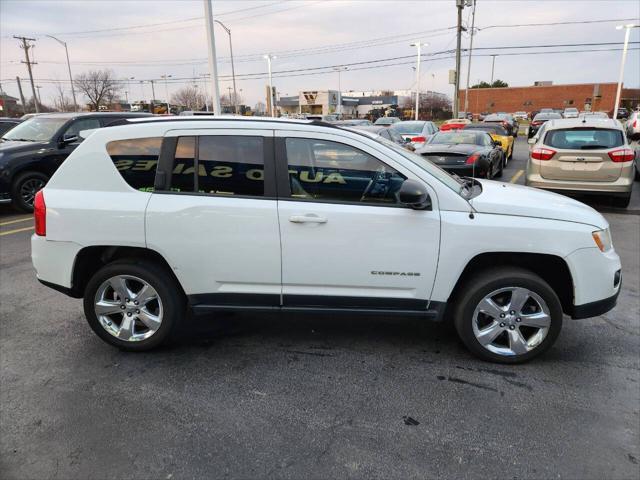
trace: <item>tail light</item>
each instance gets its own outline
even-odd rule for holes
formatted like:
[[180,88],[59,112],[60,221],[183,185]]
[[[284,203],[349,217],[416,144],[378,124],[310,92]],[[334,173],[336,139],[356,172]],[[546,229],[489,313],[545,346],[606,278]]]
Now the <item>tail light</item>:
[[420,143],[424,143],[426,140],[427,139],[423,136],[419,136],[411,138],[411,142]]
[[36,193],[34,200],[34,209],[35,231],[36,235],[41,236],[46,236],[46,206],[43,191],[41,190]]
[[636,118],[633,123],[632,126],[633,128],[637,128],[637,118]]
[[479,154],[474,154],[469,157],[468,158],[465,163],[468,164],[474,164],[479,158],[480,157]]
[[532,150],[531,154],[531,158],[533,159],[546,161],[549,160],[555,155],[556,151],[550,149],[544,148],[536,148]]
[[503,121],[502,124],[505,128],[506,127],[510,124],[506,121]]
[[533,121],[532,123],[531,121],[531,126],[538,126],[542,124],[544,122],[538,121]]
[[633,150],[628,148],[624,148],[609,152],[608,154],[610,158],[613,162],[619,163],[624,162],[633,161],[635,157],[635,154]]

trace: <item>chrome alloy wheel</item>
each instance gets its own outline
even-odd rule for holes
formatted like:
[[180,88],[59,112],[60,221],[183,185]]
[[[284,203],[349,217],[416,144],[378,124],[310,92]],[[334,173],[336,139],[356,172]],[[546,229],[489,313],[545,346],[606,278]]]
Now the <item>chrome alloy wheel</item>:
[[522,287],[508,287],[491,292],[480,301],[473,314],[472,321],[473,333],[480,344],[492,353],[505,356],[512,356],[526,354],[541,344],[548,334],[551,323],[550,309],[544,300],[534,292]]
[[102,327],[113,336],[123,341],[130,342],[142,341],[152,336],[161,326],[163,315],[162,301],[154,288],[142,279],[128,275],[119,275],[110,278],[101,284],[96,293],[94,303],[95,314]]

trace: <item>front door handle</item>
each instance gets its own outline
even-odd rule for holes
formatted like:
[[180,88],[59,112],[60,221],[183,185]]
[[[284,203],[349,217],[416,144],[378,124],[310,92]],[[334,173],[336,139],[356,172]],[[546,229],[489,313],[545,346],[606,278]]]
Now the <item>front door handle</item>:
[[324,217],[313,214],[307,214],[305,215],[293,215],[289,217],[289,221],[293,223],[316,223],[318,224],[327,223],[328,219]]

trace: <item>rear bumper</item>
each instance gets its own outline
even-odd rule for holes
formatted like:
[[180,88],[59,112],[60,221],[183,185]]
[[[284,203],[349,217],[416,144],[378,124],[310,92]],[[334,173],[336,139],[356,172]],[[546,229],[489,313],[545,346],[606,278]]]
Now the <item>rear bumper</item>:
[[82,247],[76,243],[46,240],[46,237],[38,236],[34,234],[31,238],[31,255],[32,263],[35,269],[38,280],[48,286],[57,285],[56,290],[61,291],[72,288],[72,277],[76,256]]
[[461,165],[438,165],[446,171],[457,174],[458,176],[481,177],[486,177],[486,168],[480,168],[476,167],[474,171],[473,165],[468,165],[465,164]]
[[633,175],[619,177],[615,182],[593,182],[560,180],[552,180],[544,178],[538,173],[527,172],[525,179],[525,183],[527,186],[567,193],[572,192],[579,194],[596,194],[607,193],[625,195],[630,193],[633,187]]

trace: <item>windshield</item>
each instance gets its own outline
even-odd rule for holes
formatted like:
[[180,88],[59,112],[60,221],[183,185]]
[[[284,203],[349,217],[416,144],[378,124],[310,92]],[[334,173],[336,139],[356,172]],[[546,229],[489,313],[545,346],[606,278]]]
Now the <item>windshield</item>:
[[396,123],[393,127],[398,133],[403,134],[417,134],[421,133],[426,123],[422,121],[408,121],[404,122]]
[[430,145],[435,144],[440,144],[453,145],[464,144],[485,145],[486,141],[487,133],[483,131],[472,131],[467,130],[463,131],[440,132],[434,135],[429,142]]
[[438,166],[433,163],[429,160],[418,155],[394,143],[379,136],[376,136],[374,140],[390,148],[422,169],[426,171],[458,194],[462,194],[466,189],[465,183],[457,179]]
[[30,141],[35,142],[51,140],[54,135],[68,120],[67,118],[33,117],[17,125],[8,132],[2,137],[4,140],[25,141]]

